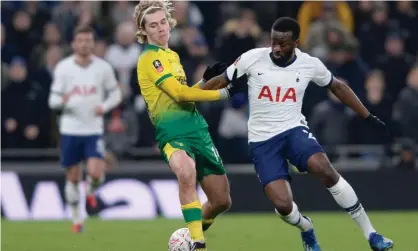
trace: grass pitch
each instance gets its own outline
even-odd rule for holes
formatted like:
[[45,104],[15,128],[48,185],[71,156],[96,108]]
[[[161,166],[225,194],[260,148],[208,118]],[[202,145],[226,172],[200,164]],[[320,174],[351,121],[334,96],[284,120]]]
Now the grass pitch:
[[[184,226],[181,220],[160,219],[146,221],[106,221],[91,219],[86,222],[85,232],[80,234],[72,234],[70,222],[13,222],[2,220],[1,231],[1,251],[166,251],[169,236],[175,230]],[[206,234],[209,251],[260,251],[264,250],[285,251],[303,251],[298,230],[283,223],[278,217],[272,214],[227,214],[220,216]],[[341,213],[307,213],[313,220],[317,234],[323,251],[365,251],[370,250],[361,232],[347,214]],[[368,214],[377,230],[395,241],[395,251],[418,251],[418,212],[373,212]]]

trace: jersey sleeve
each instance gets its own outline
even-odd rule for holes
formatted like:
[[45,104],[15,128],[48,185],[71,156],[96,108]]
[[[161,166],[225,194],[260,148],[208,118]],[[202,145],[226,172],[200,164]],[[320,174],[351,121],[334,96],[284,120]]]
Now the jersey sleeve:
[[65,72],[62,64],[60,64],[54,69],[53,73],[51,89],[51,93],[54,93],[60,95],[64,95],[65,89]]
[[152,51],[147,53],[150,53],[144,57],[144,61],[142,65],[143,69],[147,74],[151,81],[152,82],[157,86],[158,86],[166,79],[173,76],[170,70],[170,65],[167,58],[163,55],[162,55],[157,52]]
[[317,58],[313,58],[314,70],[314,76],[312,80],[314,83],[321,87],[323,87],[327,86],[332,82],[333,78],[332,74],[322,62]]
[[106,64],[106,66],[104,70],[105,79],[104,80],[104,86],[106,90],[111,91],[119,87],[118,85],[118,81],[117,81],[115,72],[113,68],[110,64]]
[[107,98],[104,102],[103,104],[103,108],[106,113],[117,106],[122,100],[122,94],[121,89],[118,84],[113,67],[109,64],[106,64],[105,68],[104,77],[105,75],[104,85],[105,89],[109,92],[109,94]]
[[237,78],[243,75],[248,73],[248,69],[252,64],[255,60],[254,56],[254,50],[251,50],[246,52],[236,59],[236,61],[226,69],[226,76],[229,82],[232,79],[234,72],[237,68],[238,71],[237,74]]

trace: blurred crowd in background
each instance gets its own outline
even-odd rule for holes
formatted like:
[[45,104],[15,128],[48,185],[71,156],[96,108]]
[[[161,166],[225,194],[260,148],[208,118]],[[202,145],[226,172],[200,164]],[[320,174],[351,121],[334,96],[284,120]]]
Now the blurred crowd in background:
[[[392,133],[392,143],[401,140],[404,149],[416,149],[418,137],[418,31],[417,2],[408,1],[386,2],[362,1],[358,2],[193,2],[174,2],[175,13],[178,25],[172,32],[169,46],[180,55],[190,86],[201,78],[207,64],[220,60],[230,64],[243,53],[253,48],[271,46],[269,41],[271,25],[278,17],[289,16],[297,19],[301,26],[300,49],[320,58],[336,77],[345,80],[357,94],[370,111],[387,123]],[[106,116],[106,141],[109,148],[122,157],[130,147],[155,147],[154,130],[147,113],[146,107],[137,83],[136,70],[137,59],[143,48],[135,39],[136,28],[132,17],[136,1],[93,2],[81,1],[53,1],[43,2],[28,1],[24,2],[1,2],[1,90],[2,148],[55,148],[58,144],[57,115],[48,108],[47,102],[54,68],[59,61],[72,53],[70,44],[73,30],[80,25],[90,24],[97,33],[95,54],[109,61],[113,66],[124,92],[124,103]],[[365,126],[363,120],[324,89],[310,84],[305,95],[303,111],[315,136],[322,145],[329,147],[354,144],[371,145],[388,143],[384,138]],[[199,109],[208,121],[211,134],[225,160],[237,162],[247,161],[247,138],[248,100],[245,94],[235,96],[232,100],[199,104]],[[413,152],[408,150],[407,160]]]

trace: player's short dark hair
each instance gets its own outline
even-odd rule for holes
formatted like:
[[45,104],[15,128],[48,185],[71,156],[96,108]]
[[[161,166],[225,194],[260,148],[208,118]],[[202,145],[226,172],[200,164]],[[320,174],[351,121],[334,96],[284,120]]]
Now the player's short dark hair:
[[300,28],[299,24],[295,19],[288,17],[280,17],[282,18],[278,18],[274,23],[272,27],[272,30],[280,32],[292,32],[292,39],[295,40],[299,39],[300,33]]
[[93,28],[90,26],[81,26],[77,27],[74,31],[73,36],[74,37],[79,34],[82,33],[90,33],[94,35],[92,36],[95,36],[95,32]]

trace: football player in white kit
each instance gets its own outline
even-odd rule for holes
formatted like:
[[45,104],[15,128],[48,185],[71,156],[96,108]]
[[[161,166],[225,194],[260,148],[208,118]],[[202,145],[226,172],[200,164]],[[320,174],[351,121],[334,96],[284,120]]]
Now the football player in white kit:
[[390,249],[394,242],[376,232],[370,221],[355,192],[348,182],[333,168],[324,151],[311,132],[301,111],[304,94],[307,87],[311,81],[322,87],[329,88],[340,100],[362,116],[369,125],[385,134],[387,133],[385,124],[367,110],[349,87],[339,80],[333,77],[331,73],[319,59],[302,52],[298,48],[300,28],[296,20],[284,17],[279,19],[272,25],[271,38],[271,47],[252,49],[243,54],[227,70],[226,75],[220,75],[208,81],[202,89],[218,89],[228,85],[231,90],[231,94],[236,93],[238,86],[231,86],[230,80],[235,73],[239,78],[245,75],[248,77],[248,90],[250,110],[250,115],[248,123],[249,133],[249,143],[257,175],[264,188],[265,193],[274,204],[276,213],[287,223],[300,229],[303,243],[305,250],[314,251],[322,250],[316,238],[311,219],[301,214],[293,200],[289,184],[291,180],[288,161],[295,166],[302,172],[306,171],[318,179],[329,191],[337,202],[353,219],[361,229],[372,250],[378,251]]
[[[60,134],[60,154],[61,164],[66,170],[65,198],[71,209],[73,220],[73,232],[81,232],[83,228],[83,218],[80,211],[80,197],[79,184],[82,175],[81,162],[86,161],[87,167],[87,184],[86,188],[87,206],[93,209],[98,205],[93,191],[104,182],[105,158],[106,152],[102,136],[104,132],[103,115],[118,105],[123,98],[113,69],[109,63],[93,55],[94,41],[94,30],[89,27],[81,27],[76,29],[72,43],[74,54],[64,59],[58,63],[54,71],[49,102],[49,108],[62,111],[59,128]],[[106,92],[108,97],[104,100]]]

